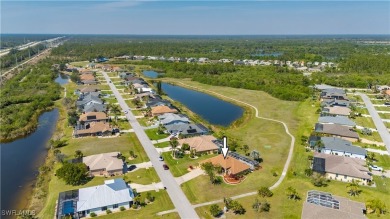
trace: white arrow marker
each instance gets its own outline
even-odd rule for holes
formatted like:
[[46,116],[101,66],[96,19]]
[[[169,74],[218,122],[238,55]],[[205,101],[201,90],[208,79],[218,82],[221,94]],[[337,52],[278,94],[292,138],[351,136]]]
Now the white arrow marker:
[[224,158],[225,159],[226,159],[229,149],[227,145],[227,137],[223,137],[223,146],[222,150]]

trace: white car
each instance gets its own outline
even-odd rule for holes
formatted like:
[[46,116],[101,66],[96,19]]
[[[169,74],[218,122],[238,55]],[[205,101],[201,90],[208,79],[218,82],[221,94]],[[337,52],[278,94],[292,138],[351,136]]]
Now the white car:
[[370,165],[370,167],[372,170],[379,171],[383,171],[383,168],[381,167],[379,167],[375,165]]

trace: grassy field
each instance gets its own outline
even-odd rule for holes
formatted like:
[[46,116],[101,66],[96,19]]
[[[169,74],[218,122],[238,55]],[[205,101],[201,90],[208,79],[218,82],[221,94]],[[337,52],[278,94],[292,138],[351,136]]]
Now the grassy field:
[[378,132],[372,132],[372,135],[364,135],[359,132],[359,137],[362,138],[372,141],[383,142],[381,137]]
[[390,119],[390,113],[379,113],[379,116],[383,119]]
[[169,141],[167,142],[163,142],[155,144],[153,145],[157,148],[161,148],[168,147],[170,146],[170,142]]
[[387,106],[381,107],[378,106],[374,108],[378,111],[390,111],[390,107],[385,107]]
[[69,145],[59,149],[62,151],[62,152],[72,158],[76,150],[81,150],[85,156],[102,153],[117,151],[121,152],[125,157],[129,157],[130,155],[129,151],[132,149],[137,156],[137,158],[133,160],[126,160],[130,163],[139,163],[149,161],[149,159],[146,154],[138,139],[134,133],[130,133],[126,134],[121,135],[123,136],[112,138],[98,138],[94,137],[82,138],[73,139],[69,140]]
[[158,129],[156,128],[152,129],[149,129],[145,130],[145,132],[151,140],[157,140],[165,138],[169,136],[170,135],[163,133],[165,134],[159,134],[157,133]]
[[89,64],[89,61],[77,61],[79,62],[75,62],[69,63],[72,65],[78,67],[84,67]]
[[374,104],[383,104],[387,101],[383,100],[377,100],[373,99],[375,100],[371,99],[371,102]]
[[376,163],[375,161],[375,164],[381,167],[386,170],[390,170],[390,156],[388,155],[382,155],[376,154],[375,157],[377,161]]
[[376,127],[371,117],[357,117],[354,119],[353,120],[356,124],[357,125],[369,128],[376,128]]
[[147,169],[143,168],[133,172],[129,172],[125,174],[126,180],[129,183],[134,183],[146,185],[148,184],[160,182],[160,180],[154,168],[151,168]]

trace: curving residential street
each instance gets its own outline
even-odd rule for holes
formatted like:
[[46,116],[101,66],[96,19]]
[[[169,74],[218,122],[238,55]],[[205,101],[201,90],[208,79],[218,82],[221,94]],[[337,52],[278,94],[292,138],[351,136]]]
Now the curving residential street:
[[167,189],[168,194],[181,218],[187,218],[191,219],[195,218],[199,218],[193,207],[187,198],[174,177],[173,176],[170,171],[163,169],[163,162],[159,161],[159,154],[149,138],[146,134],[143,127],[139,124],[137,120],[123,99],[121,95],[113,83],[110,83],[110,79],[106,72],[102,72],[103,75],[118,101],[119,105],[123,111],[128,111],[126,117],[138,138],[150,160],[160,179],[163,184]]

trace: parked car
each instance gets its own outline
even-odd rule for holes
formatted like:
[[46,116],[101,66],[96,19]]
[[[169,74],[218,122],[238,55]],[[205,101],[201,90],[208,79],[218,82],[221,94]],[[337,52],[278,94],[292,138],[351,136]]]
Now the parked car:
[[164,159],[161,155],[159,158],[159,161],[164,161]]
[[390,102],[385,102],[384,105],[390,106]]
[[128,111],[123,112],[126,114],[128,114]]
[[383,171],[383,168],[381,167],[379,167],[375,165],[370,165],[370,167],[372,170],[379,171]]
[[168,165],[164,164],[163,165],[164,170],[169,170],[169,169]]
[[109,83],[112,83],[110,80]]

